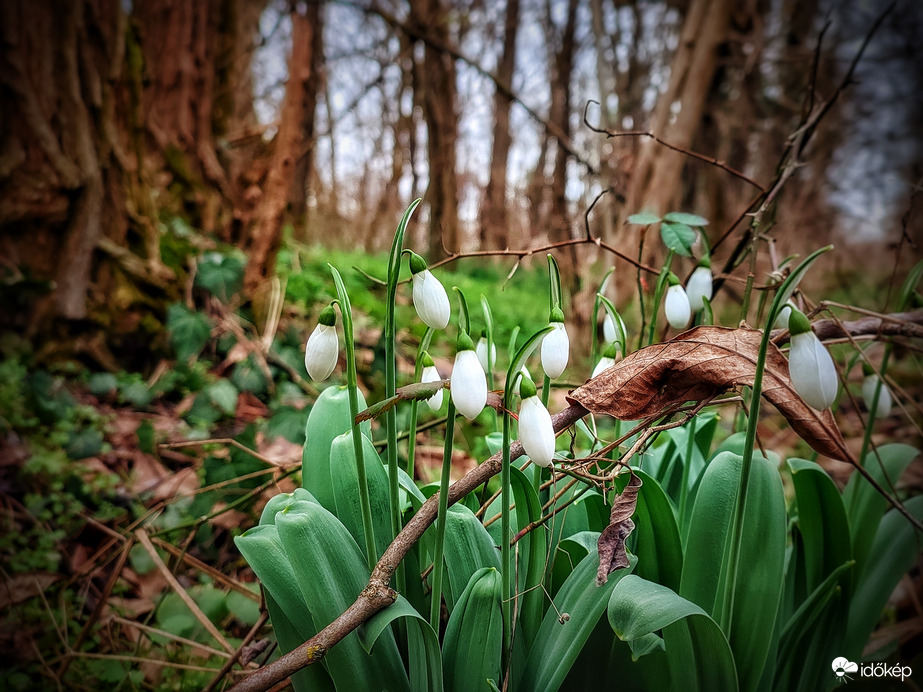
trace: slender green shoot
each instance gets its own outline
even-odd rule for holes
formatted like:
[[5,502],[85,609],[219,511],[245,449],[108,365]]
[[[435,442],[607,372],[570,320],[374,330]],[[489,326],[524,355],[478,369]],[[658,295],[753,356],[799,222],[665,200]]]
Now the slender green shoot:
[[430,623],[436,633],[440,632],[442,592],[444,569],[444,548],[448,506],[448,494],[453,448],[454,424],[456,413],[454,404],[449,396],[444,449],[444,453],[440,484],[440,491],[436,528],[436,535],[434,555],[432,590],[430,616]]

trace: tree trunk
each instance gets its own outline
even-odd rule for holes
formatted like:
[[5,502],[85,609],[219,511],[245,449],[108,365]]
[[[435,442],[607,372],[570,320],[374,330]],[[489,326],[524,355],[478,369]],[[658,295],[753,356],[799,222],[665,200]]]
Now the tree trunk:
[[[485,190],[480,223],[480,244],[482,248],[491,246],[508,249],[514,241],[511,233],[509,213],[506,197],[507,193],[507,171],[511,144],[510,115],[512,100],[498,89],[494,91],[494,124],[489,179]],[[519,0],[507,0],[502,51],[497,71],[497,78],[500,83],[512,85],[513,80],[519,19]]]
[[253,299],[267,279],[274,274],[276,256],[281,242],[283,216],[294,176],[297,156],[305,141],[302,126],[309,103],[309,81],[312,71],[314,29],[306,14],[296,10],[292,12],[292,48],[289,61],[289,76],[279,120],[279,127],[274,143],[261,206],[257,212],[250,236],[249,255],[244,278],[244,294]]

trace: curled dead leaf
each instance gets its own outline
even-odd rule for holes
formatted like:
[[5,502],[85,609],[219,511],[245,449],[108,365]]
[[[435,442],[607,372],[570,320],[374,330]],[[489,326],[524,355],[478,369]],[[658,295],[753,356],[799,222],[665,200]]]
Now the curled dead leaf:
[[[568,398],[593,413],[610,415],[621,420],[636,420],[657,414],[667,406],[690,401],[701,401],[740,385],[752,386],[763,332],[750,329],[735,329],[707,326],[689,330],[666,342],[638,350],[569,394]],[[806,404],[793,389],[788,373],[788,362],[779,349],[770,343],[766,359],[761,392],[788,421],[792,428],[817,452],[835,459],[855,463],[846,447],[832,414],[829,410],[818,412]]]
[[613,503],[610,514],[610,522],[600,535],[598,542],[599,565],[596,580],[597,587],[607,583],[609,574],[617,570],[629,567],[630,563],[625,546],[625,542],[635,526],[631,518],[635,511],[637,502],[637,496],[642,484],[640,477],[632,473],[629,482]]

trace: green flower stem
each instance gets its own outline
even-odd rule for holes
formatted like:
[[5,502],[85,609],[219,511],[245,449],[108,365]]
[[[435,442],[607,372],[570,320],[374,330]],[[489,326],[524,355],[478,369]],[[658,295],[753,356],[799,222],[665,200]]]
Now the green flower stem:
[[[413,399],[411,403],[409,427],[407,435],[408,437],[408,454],[406,472],[411,479],[414,479],[415,454],[419,400]],[[415,365],[414,382],[419,382],[421,377],[423,365],[422,366],[423,353],[428,350],[434,333],[434,329],[428,326],[418,348]]]
[[510,476],[511,412],[523,364],[544,336],[555,328],[548,325],[531,336],[511,360],[507,373],[503,402],[502,433],[501,498],[501,545],[502,609],[504,629],[501,672],[507,670],[511,659],[512,631],[512,569],[510,563],[510,550],[511,532],[510,528],[511,480]]
[[[491,391],[494,387],[494,370],[496,366],[493,353],[495,344],[494,325],[491,310],[487,298],[482,293],[481,298],[481,303],[485,321],[487,345],[487,361],[488,363],[487,374],[488,387]],[[496,410],[492,409],[493,425],[493,429],[495,432],[498,428],[499,415]]]
[[641,267],[642,263],[644,243],[646,234],[649,226],[643,226],[641,232],[641,236],[639,241],[638,260],[638,267],[636,275],[640,315],[640,326],[638,340],[638,348],[644,347],[644,337],[646,322],[646,315],[644,299],[644,286]]
[[791,296],[803,276],[820,255],[832,249],[829,245],[812,253],[796,268],[782,284],[773,301],[762,336],[752,389],[749,416],[742,459],[741,470],[731,533],[730,551],[725,581],[727,585],[724,602],[720,608],[717,619],[726,636],[731,637],[731,625],[734,606],[735,590],[743,532],[743,519],[745,514],[747,495],[761,401],[762,382],[772,326],[783,305]]
[[[418,198],[411,203],[401,219],[396,230],[389,256],[385,323],[384,327],[385,347],[385,395],[388,399],[396,394],[396,377],[395,340],[396,336],[395,315],[396,292],[399,276],[403,241],[406,229],[412,214],[422,200]],[[385,413],[385,421],[387,437],[387,460],[389,480],[390,524],[392,541],[401,529],[400,513],[397,444],[397,430],[396,411],[393,407]],[[403,588],[403,570],[399,569],[396,575],[396,585],[399,591]]]
[[370,498],[363,453],[361,433],[356,419],[359,413],[356,365],[352,317],[349,297],[340,275],[336,268],[329,264],[339,297],[338,302],[342,316],[347,360],[347,376],[348,396],[351,420],[351,435],[357,467],[360,500],[366,555],[370,570],[374,568],[377,561],[370,502]]
[[674,254],[674,250],[669,250],[655,288],[652,310],[649,327],[648,340],[648,345],[654,344],[655,336],[657,322],[657,318],[660,308],[660,304],[670,271],[672,261]]
[[448,507],[449,483],[453,450],[454,422],[456,413],[454,404],[449,397],[444,449],[444,455],[441,475],[439,503],[436,525],[436,539],[435,544],[430,617],[430,623],[436,633],[440,632],[442,590],[444,567],[444,553],[445,533]]

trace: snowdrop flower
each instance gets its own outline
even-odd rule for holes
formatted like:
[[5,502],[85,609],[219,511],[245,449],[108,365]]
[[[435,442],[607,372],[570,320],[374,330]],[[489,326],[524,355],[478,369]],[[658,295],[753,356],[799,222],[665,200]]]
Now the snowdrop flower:
[[451,396],[457,410],[469,420],[474,419],[483,409],[486,404],[487,396],[487,385],[486,376],[475,352],[473,343],[470,338],[465,332],[461,330],[457,343],[457,352],[451,377]]
[[814,333],[806,316],[797,309],[792,308],[789,324],[791,335],[791,347],[789,357],[789,372],[793,387],[802,399],[814,409],[821,411],[831,406],[835,400],[838,388],[837,370],[830,354]]
[[700,261],[697,267],[690,276],[685,289],[689,302],[692,313],[700,311],[704,308],[704,299],[711,300],[713,293],[713,278],[710,260],[706,255]]
[[615,322],[607,310],[603,322],[603,337],[605,342],[610,343],[615,342],[618,336]]
[[305,366],[308,373],[313,380],[319,382],[327,379],[335,368],[338,358],[338,340],[335,327],[336,321],[336,314],[332,305],[323,309],[318,318],[318,323],[307,342],[305,356]]
[[877,405],[874,411],[874,418],[885,418],[890,415],[892,403],[892,398],[889,389],[874,371],[865,363],[863,363],[863,369],[864,377],[862,385],[862,395],[867,409],[871,412],[874,399],[875,392],[880,382],[880,388]]
[[[424,351],[423,356],[423,368],[421,372],[421,383],[441,382],[443,378],[440,375],[429,353]],[[427,399],[427,403],[430,409],[434,413],[440,411],[443,401],[443,389],[439,389],[434,395]]]
[[497,354],[496,344],[490,344],[490,362],[488,362],[488,341],[486,335],[486,330],[482,330],[482,332],[475,349],[479,361],[485,372],[490,370],[490,363],[496,364]]
[[669,323],[674,329],[679,330],[685,329],[688,325],[691,317],[691,309],[690,302],[685,290],[674,273],[671,272],[668,277],[669,287],[666,293],[664,308],[665,315]]
[[615,364],[616,349],[614,344],[609,344],[604,351],[602,356],[599,360],[592,373],[591,378],[594,378],[602,372]]
[[443,329],[447,326],[450,316],[451,309],[447,293],[440,281],[426,268],[425,260],[417,254],[410,252],[410,265],[412,276],[413,292],[413,302],[418,315],[423,322],[434,329]]
[[552,462],[555,450],[555,435],[550,415],[538,396],[534,383],[529,379],[523,378],[520,385],[520,392],[522,399],[519,414],[519,434],[521,443],[525,452],[534,463],[542,467],[548,467]]
[[542,341],[541,350],[541,363],[546,376],[553,379],[559,377],[567,366],[569,355],[569,340],[564,323],[564,316],[560,308],[554,308],[551,312],[549,321],[554,330],[546,334]]
[[782,307],[772,327],[774,329],[783,329],[788,328],[790,316],[793,308],[796,308],[795,304],[789,299]]

